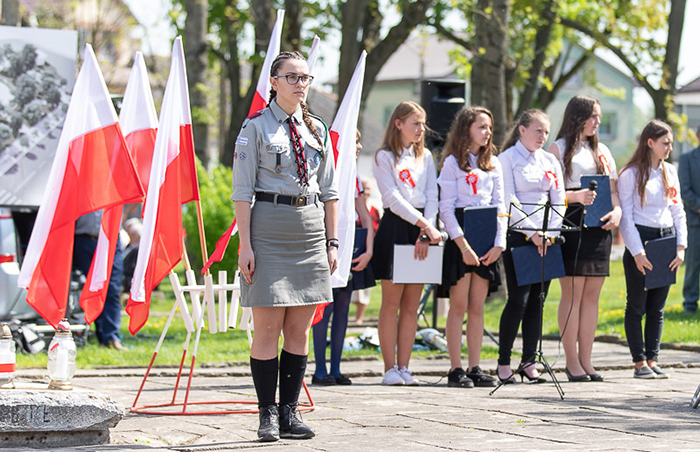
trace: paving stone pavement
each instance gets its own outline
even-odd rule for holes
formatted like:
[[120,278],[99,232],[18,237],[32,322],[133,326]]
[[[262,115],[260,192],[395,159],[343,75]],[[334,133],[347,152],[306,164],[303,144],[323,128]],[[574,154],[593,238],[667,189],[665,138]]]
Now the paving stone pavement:
[[[381,385],[382,363],[377,360],[355,360],[342,363],[342,371],[353,378],[353,386],[309,387],[317,409],[302,416],[317,431],[316,439],[297,441],[287,440],[263,444],[256,442],[257,414],[237,414],[198,416],[147,415],[130,413],[111,431],[111,444],[91,447],[53,449],[57,451],[231,451],[235,450],[296,451],[609,451],[700,451],[700,410],[691,410],[689,403],[700,382],[700,352],[662,349],[661,362],[671,373],[670,380],[633,380],[628,348],[618,344],[595,342],[594,361],[606,378],[605,382],[568,383],[563,372],[563,357],[555,364],[558,347],[555,341],[544,341],[545,354],[552,363],[566,397],[561,401],[552,382],[538,385],[522,383],[502,387],[492,396],[486,388],[463,389],[446,387],[446,380],[439,378],[448,371],[449,361],[445,359],[414,359],[411,366],[424,383],[419,387],[387,387]],[[189,401],[256,400],[247,366],[196,369]],[[79,372],[73,385],[104,392],[127,407],[132,405],[145,369],[109,369]],[[166,403],[171,400],[175,381],[173,369],[157,369],[146,385],[138,404]],[[222,409],[249,408],[253,405],[226,405],[205,407]],[[495,370],[495,360],[482,362],[483,369]],[[180,402],[184,393],[184,380],[177,395]]]

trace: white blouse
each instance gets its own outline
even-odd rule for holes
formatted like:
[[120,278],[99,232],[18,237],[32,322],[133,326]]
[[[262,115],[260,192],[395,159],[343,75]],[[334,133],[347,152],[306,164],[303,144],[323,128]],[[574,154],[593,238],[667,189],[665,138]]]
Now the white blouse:
[[[582,141],[574,152],[571,163],[571,174],[566,178],[565,187],[568,190],[581,188],[580,176],[598,175],[594,153],[587,141]],[[604,174],[610,176],[610,179],[618,179],[618,175],[614,158],[606,145],[599,143],[599,158],[604,168]],[[566,144],[565,139],[561,138],[555,142],[559,150],[559,161],[562,168],[562,173],[564,173],[564,152],[566,148]]]
[[[535,234],[536,230],[542,230],[544,216],[544,206],[547,199],[551,200],[552,209],[556,211],[549,214],[548,229],[554,229],[561,228],[565,209],[565,193],[561,167],[555,156],[541,149],[531,152],[519,141],[515,145],[502,152],[498,157],[502,167],[504,184],[504,196],[507,210],[510,215],[509,222],[509,227],[520,227],[528,229],[519,231],[529,237]],[[548,234],[553,236],[560,235],[558,231],[553,231]]]
[[[658,169],[651,169],[646,186],[645,204],[641,206],[641,200],[638,192],[636,179],[638,171],[636,167],[630,167],[621,173],[618,183],[618,190],[622,211],[620,226],[621,234],[625,244],[634,257],[645,250],[635,225],[659,228],[675,227],[677,240],[677,245],[687,247],[687,234],[686,217],[680,194],[680,186],[677,171],[673,165],[662,162]],[[676,195],[667,199],[664,188],[662,174],[664,168],[672,193]]]
[[[497,225],[497,231],[494,245],[505,249],[506,245],[507,220],[504,199],[503,177],[501,165],[495,156],[491,156],[491,163],[495,168],[490,171],[484,171],[478,168],[478,156],[469,153],[468,158],[472,171],[468,173],[459,168],[457,159],[452,155],[446,158],[444,164],[437,181],[440,187],[440,198],[439,202],[440,218],[445,225],[445,229],[452,240],[464,235],[455,215],[455,208],[482,206],[496,206],[499,214]],[[470,173],[474,176],[470,179]]]
[[[438,192],[435,166],[431,152],[424,148],[422,159],[416,159],[414,149],[412,147],[403,149],[401,157],[395,165],[393,153],[386,150],[380,150],[374,160],[373,171],[382,199],[384,210],[389,209],[395,214],[411,224],[415,224],[423,215],[434,227],[438,211]],[[424,214],[419,213],[418,208],[424,208]]]

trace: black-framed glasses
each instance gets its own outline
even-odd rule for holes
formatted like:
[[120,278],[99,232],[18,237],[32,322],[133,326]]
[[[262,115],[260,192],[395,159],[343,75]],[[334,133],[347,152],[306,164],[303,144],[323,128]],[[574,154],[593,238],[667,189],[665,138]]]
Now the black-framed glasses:
[[313,82],[314,78],[313,76],[309,75],[289,74],[284,75],[272,76],[276,79],[285,78],[288,84],[293,85],[297,85],[295,84],[300,83],[303,85],[309,85]]

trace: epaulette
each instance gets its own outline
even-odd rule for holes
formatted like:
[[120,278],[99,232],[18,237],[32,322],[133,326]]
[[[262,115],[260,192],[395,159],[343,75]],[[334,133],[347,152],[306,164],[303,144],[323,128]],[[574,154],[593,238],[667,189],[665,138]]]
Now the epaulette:
[[309,116],[317,120],[322,124],[325,131],[324,142],[324,149],[327,145],[327,142],[329,134],[329,130],[328,127],[321,117],[318,116],[313,114],[309,113]]
[[245,128],[247,125],[249,121],[262,115],[264,109],[263,109],[249,115],[244,121],[242,125],[242,128]]

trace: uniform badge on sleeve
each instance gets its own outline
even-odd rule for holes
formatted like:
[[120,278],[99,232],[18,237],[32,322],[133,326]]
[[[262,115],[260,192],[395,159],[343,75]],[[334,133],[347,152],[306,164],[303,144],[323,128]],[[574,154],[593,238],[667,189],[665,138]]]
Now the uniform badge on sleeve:
[[322,158],[320,153],[318,152],[314,155],[313,160],[316,165],[319,165],[321,161]]
[[237,139],[236,143],[237,145],[246,146],[248,145],[248,139],[247,137],[239,136]]
[[247,156],[246,152],[238,152],[237,154],[237,158],[240,160],[244,160],[248,157]]

